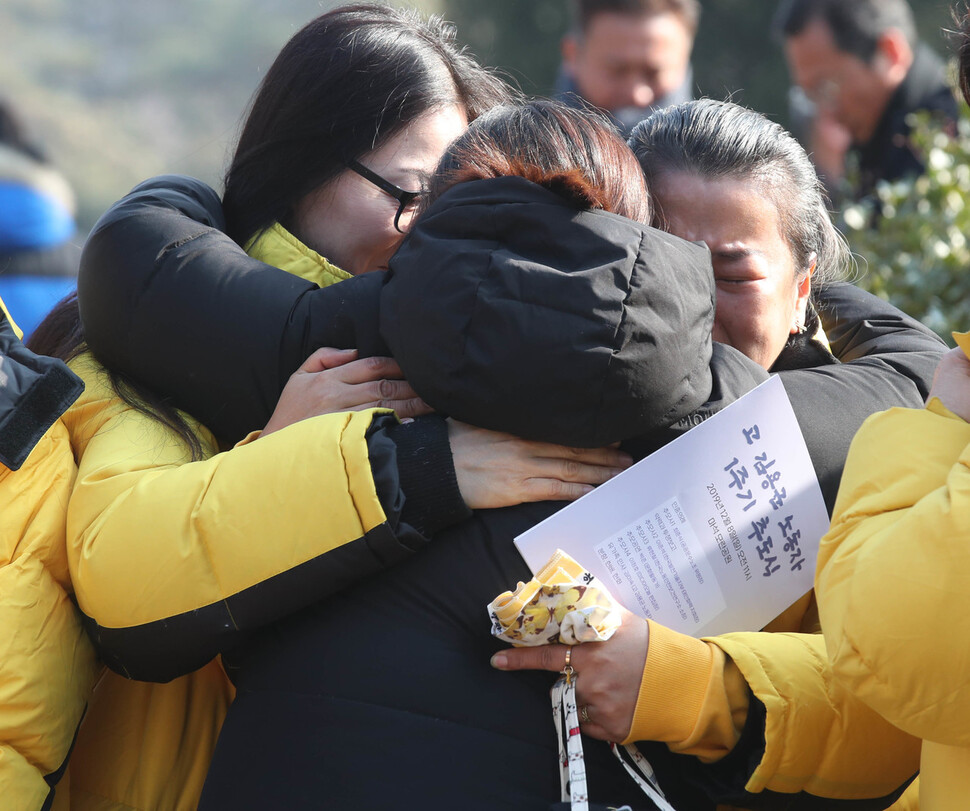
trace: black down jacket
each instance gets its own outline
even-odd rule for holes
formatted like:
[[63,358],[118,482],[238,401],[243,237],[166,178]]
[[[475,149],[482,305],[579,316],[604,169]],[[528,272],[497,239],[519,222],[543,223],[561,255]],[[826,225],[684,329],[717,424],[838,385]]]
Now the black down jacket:
[[[550,717],[548,673],[497,674],[488,661],[500,646],[488,634],[485,607],[496,595],[530,575],[512,539],[562,506],[546,503],[481,512],[442,534],[413,560],[258,634],[222,657],[240,695],[229,711],[203,795],[202,808],[258,806],[311,807],[325,798],[334,808],[545,809],[558,798],[558,749]],[[434,204],[393,262],[380,294],[381,333],[419,394],[461,419],[558,442],[604,444],[669,426],[709,400],[713,282],[707,250],[609,213],[576,210],[556,194],[521,179],[505,178],[457,185]],[[586,742],[591,797],[612,804],[645,804],[637,789],[602,742]]]
[[447,191],[422,217],[418,226],[392,259],[381,296],[381,335],[417,392],[434,408],[476,425],[560,444],[597,447],[669,426],[702,406],[710,397],[714,287],[708,249],[610,213],[576,210],[557,194],[516,176],[460,184]]

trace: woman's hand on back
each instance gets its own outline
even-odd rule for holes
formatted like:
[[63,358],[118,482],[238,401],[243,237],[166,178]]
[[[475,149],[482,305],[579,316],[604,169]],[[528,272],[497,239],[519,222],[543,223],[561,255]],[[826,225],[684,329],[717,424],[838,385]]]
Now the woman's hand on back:
[[550,500],[575,500],[629,467],[633,461],[628,455],[615,448],[581,449],[524,440],[514,436],[471,426],[449,418],[448,428],[459,489],[467,505],[473,509],[497,508],[527,502]]
[[293,423],[322,414],[361,410],[376,407],[393,409],[401,419],[430,413],[432,409],[420,399],[405,379],[398,364],[392,358],[380,357],[357,358],[357,350],[342,350],[325,347],[314,352],[289,379],[281,395],[273,414],[262,432],[264,436]]

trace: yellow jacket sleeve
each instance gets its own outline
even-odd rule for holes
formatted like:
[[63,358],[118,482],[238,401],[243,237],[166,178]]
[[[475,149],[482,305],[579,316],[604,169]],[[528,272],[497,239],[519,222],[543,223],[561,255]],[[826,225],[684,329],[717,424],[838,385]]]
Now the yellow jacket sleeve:
[[820,613],[834,672],[852,692],[887,719],[912,735],[950,746],[970,747],[970,693],[967,689],[970,667],[965,642],[970,632],[970,425],[947,411],[935,398],[925,410],[894,409],[870,417],[853,441],[831,528],[821,544],[817,574]]
[[98,671],[95,654],[70,595],[65,549],[64,520],[75,468],[66,430],[58,420],[41,437],[17,472],[0,465],[0,788],[4,808],[39,809],[45,805],[68,756]]
[[71,364],[86,383],[86,391],[64,418],[81,461],[68,512],[68,554],[79,605],[109,666],[130,677],[163,681],[198,668],[223,649],[240,631],[270,622],[403,557],[425,541],[419,534],[394,525],[401,502],[392,443],[375,440],[375,427],[394,416],[377,411],[329,415],[308,420],[219,454],[209,433],[194,423],[209,459],[190,463],[188,448],[169,429],[115,397],[99,365],[87,355]]
[[[815,807],[823,808],[826,800],[868,800],[893,796],[919,769],[919,741],[897,729],[835,682],[828,664],[824,641],[820,634],[755,632],[728,634],[699,641],[650,622],[650,647],[629,740],[664,741],[672,752],[695,757],[702,764],[718,763],[730,753],[746,767],[734,776],[737,789],[751,794],[808,795],[817,798]],[[751,704],[764,708],[764,725],[755,729],[747,722]],[[871,741],[881,740],[880,758],[871,757]],[[706,779],[702,766],[695,771],[695,781],[703,787]],[[721,771],[718,785],[726,784]]]
[[[765,706],[764,753],[745,787],[748,792],[772,791],[784,794],[804,792],[819,798],[851,800],[889,797],[912,777],[919,769],[919,741],[897,729],[855,697],[833,678],[821,634],[751,632],[729,634],[709,640],[729,656],[755,698]],[[880,740],[879,757],[873,757],[872,741]]]

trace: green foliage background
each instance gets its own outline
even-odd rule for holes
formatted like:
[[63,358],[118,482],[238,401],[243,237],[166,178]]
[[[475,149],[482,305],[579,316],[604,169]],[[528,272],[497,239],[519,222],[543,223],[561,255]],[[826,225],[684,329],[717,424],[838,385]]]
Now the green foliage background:
[[926,159],[927,173],[921,178],[878,185],[876,200],[847,207],[842,213],[842,229],[859,262],[859,285],[892,302],[933,329],[952,346],[951,332],[970,330],[970,276],[970,247],[966,235],[970,233],[970,121],[965,108],[955,139],[945,135],[924,116],[916,118],[912,139]]

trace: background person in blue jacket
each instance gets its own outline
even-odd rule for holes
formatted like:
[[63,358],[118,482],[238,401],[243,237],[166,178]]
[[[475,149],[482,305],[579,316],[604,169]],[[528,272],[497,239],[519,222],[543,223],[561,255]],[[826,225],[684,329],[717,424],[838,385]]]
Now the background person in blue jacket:
[[74,194],[68,182],[61,173],[48,163],[40,149],[26,137],[23,125],[10,105],[0,101],[0,294],[27,338],[55,303],[75,289],[80,249],[75,239]]

